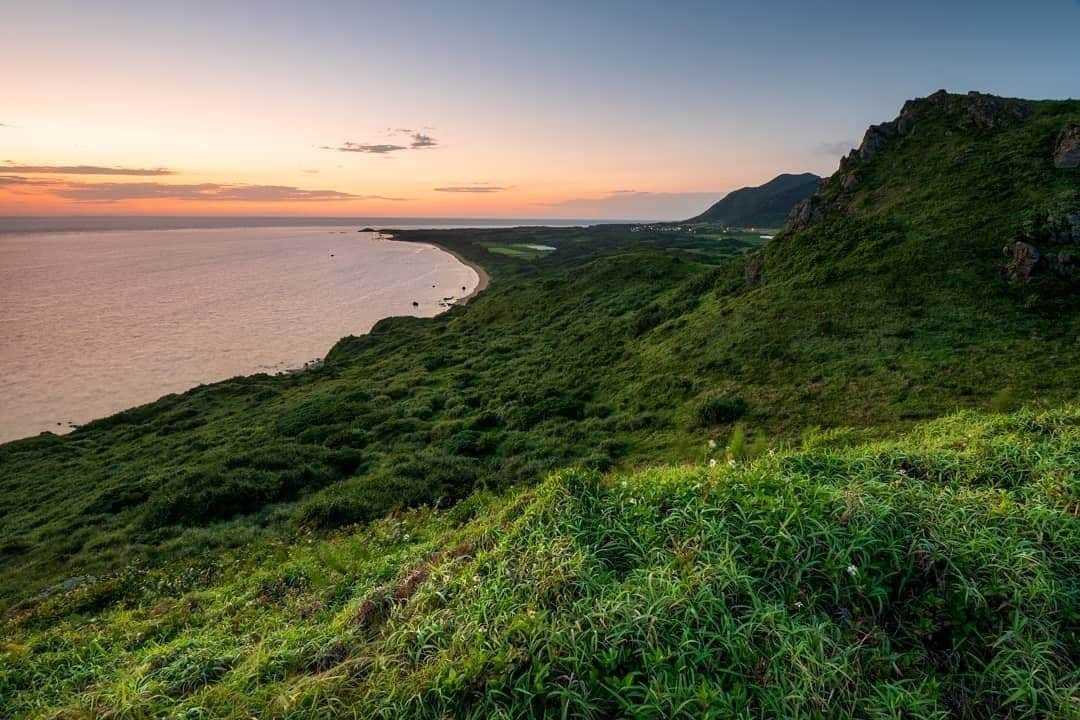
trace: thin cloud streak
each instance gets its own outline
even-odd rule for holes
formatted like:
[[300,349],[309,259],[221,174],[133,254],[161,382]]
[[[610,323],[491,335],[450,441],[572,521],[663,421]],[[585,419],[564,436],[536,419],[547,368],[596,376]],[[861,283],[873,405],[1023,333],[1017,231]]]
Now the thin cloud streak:
[[42,188],[44,193],[81,203],[107,203],[131,200],[172,200],[214,202],[317,202],[359,200],[405,201],[404,198],[349,193],[332,190],[310,189],[276,185],[201,183],[197,184],[172,184],[152,182],[132,183],[116,183],[110,182],[94,183],[31,179],[19,176],[0,176],[0,186],[17,190],[22,187]]
[[325,150],[332,150],[340,152],[376,154],[385,154],[408,149],[404,146],[391,144],[361,144],[348,141],[338,147],[330,146],[319,146]]
[[436,148],[440,143],[432,136],[419,132],[413,133],[407,129],[400,128],[388,133],[392,135],[399,134],[411,134],[411,142],[408,146],[392,143],[377,143],[373,144],[348,141],[336,146],[330,145],[317,146],[321,149],[340,152],[383,155],[411,149],[416,150]]
[[129,168],[81,165],[64,166],[26,165],[17,165],[10,162],[0,166],[0,171],[27,174],[95,175],[128,176],[159,176],[176,175],[175,171],[165,168]]
[[27,186],[34,186],[51,185],[54,181],[47,180],[33,179],[21,176],[0,176],[0,186],[10,187]]
[[479,186],[447,186],[434,188],[434,191],[448,193],[488,193],[501,192],[509,189],[501,186],[477,185]]

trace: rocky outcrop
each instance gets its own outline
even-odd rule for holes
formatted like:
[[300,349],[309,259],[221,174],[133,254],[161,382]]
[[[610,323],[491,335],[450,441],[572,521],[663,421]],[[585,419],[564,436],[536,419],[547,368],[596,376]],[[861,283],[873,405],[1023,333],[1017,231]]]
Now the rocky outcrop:
[[815,201],[817,194],[803,199],[794,207],[790,213],[784,228],[784,232],[796,232],[810,226],[819,219],[821,214],[815,206]]
[[[846,212],[863,186],[863,179],[869,177],[862,168],[863,164],[907,137],[916,134],[920,125],[928,122],[943,123],[962,132],[997,132],[1029,118],[1032,112],[1031,105],[1023,101],[974,92],[961,95],[940,90],[926,97],[907,100],[895,120],[870,126],[865,132],[860,145],[841,158],[837,172],[823,180],[817,191],[792,209],[783,231],[787,233],[799,231],[816,223],[825,216]],[[1080,164],[1080,127],[1072,126],[1061,133],[1054,161],[1060,156],[1065,163]],[[968,155],[959,155],[961,161],[967,159]]]
[[1004,268],[1005,275],[1013,282],[1025,283],[1029,281],[1041,259],[1041,254],[1035,246],[1023,240],[1017,240],[1005,247],[1003,252],[1008,260]]
[[765,283],[764,270],[764,258],[760,252],[749,257],[744,268],[744,277],[747,287],[752,288]]
[[1058,136],[1053,157],[1055,166],[1059,168],[1080,168],[1080,125],[1072,124],[1062,129]]
[[1063,206],[1056,211],[1047,211],[1042,220],[1041,228],[1045,233],[1050,242],[1058,244],[1080,244],[1080,209],[1074,209]]
[[972,91],[963,96],[960,103],[965,123],[984,130],[997,130],[1005,128],[1016,122],[1025,120],[1032,114],[1029,106],[1018,101]]
[[911,135],[921,119],[934,110],[941,110],[957,116],[960,125],[985,130],[999,130],[1030,117],[1031,111],[1029,106],[1021,101],[972,91],[964,95],[952,95],[942,89],[926,97],[909,100],[902,107],[899,115],[894,122],[897,134],[901,136]]
[[873,156],[893,138],[898,135],[896,121],[892,121],[876,125],[871,125],[867,130],[859,147],[856,152],[859,158],[863,159],[867,159]]
[[1023,224],[1015,239],[1002,250],[1007,260],[1002,269],[1005,276],[1013,282],[1028,283],[1034,275],[1050,273],[1066,277],[1075,277],[1080,270],[1080,253],[1072,246],[1080,246],[1080,209],[1066,204],[1055,210],[1049,210]]

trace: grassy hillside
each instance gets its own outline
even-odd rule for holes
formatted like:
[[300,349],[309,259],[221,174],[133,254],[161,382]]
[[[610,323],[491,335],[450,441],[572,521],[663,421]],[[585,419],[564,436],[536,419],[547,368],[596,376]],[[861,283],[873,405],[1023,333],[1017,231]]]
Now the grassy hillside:
[[[206,386],[104,419],[62,438],[46,435],[0,446],[0,605],[9,606],[53,587],[141,563],[152,566],[374,520],[397,508],[451,505],[478,489],[498,491],[573,464],[604,471],[696,459],[703,438],[724,438],[740,420],[752,446],[798,437],[809,426],[851,426],[880,437],[960,407],[993,408],[1074,400],[1080,383],[1080,299],[1075,272],[1040,269],[1024,284],[1004,278],[1002,248],[1024,231],[1046,249],[1046,214],[1080,207],[1080,175],[1052,164],[1053,141],[1064,125],[1080,121],[1080,102],[1000,101],[989,110],[963,96],[937,96],[909,107],[904,130],[870,142],[802,208],[793,226],[755,253],[745,239],[628,231],[626,227],[401,232],[402,239],[439,242],[491,270],[492,287],[468,305],[431,320],[385,320],[368,336],[340,341],[321,368],[286,377],[253,376]],[[526,243],[554,246],[555,252],[521,252]]]
[[702,214],[687,221],[691,223],[700,222],[716,223],[739,227],[777,228],[783,225],[792,209],[816,190],[822,178],[811,173],[783,174],[760,186],[743,188],[733,191],[711,206]]
[[733,462],[700,439],[697,464],[606,476],[585,470],[562,471],[532,489],[477,494],[452,509],[422,508],[294,544],[271,542],[149,570],[139,567],[62,592],[6,616],[0,654],[0,717],[399,717],[896,718],[1077,717],[1080,681],[1080,410],[1073,406],[1055,411],[989,415],[964,413],[918,427],[894,442],[853,443],[850,433],[808,433],[799,449]]

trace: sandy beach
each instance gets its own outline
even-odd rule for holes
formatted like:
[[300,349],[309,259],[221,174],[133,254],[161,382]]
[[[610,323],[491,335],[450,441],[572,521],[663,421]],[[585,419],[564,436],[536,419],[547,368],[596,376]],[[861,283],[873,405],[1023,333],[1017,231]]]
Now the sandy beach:
[[456,258],[458,261],[472,269],[478,274],[478,282],[474,289],[466,295],[456,300],[454,304],[464,304],[487,288],[490,280],[489,276],[483,267],[478,264],[468,260],[458,253],[443,246],[433,243],[434,246]]
[[[426,241],[422,244],[435,248],[452,256],[459,262],[475,271],[478,277],[478,283],[469,293],[462,297],[454,300],[454,305],[462,305],[486,289],[490,282],[490,277],[482,266],[465,258],[459,253],[437,242]],[[412,242],[400,239],[391,232],[379,231],[379,234],[385,238],[398,242]]]

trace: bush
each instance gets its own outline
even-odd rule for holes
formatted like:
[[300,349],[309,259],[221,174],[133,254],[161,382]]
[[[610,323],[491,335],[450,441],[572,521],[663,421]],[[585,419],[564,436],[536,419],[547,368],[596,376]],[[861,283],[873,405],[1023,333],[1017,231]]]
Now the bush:
[[745,415],[748,410],[748,404],[741,398],[736,396],[722,395],[712,395],[700,400],[696,412],[696,418],[699,425],[704,426],[709,426],[733,422]]

